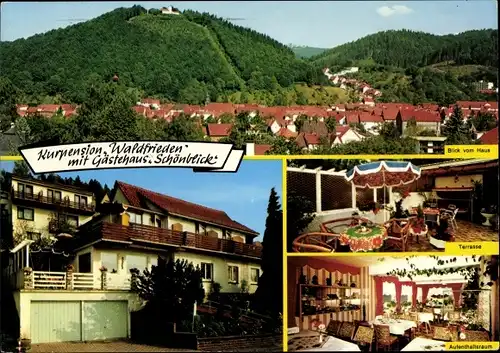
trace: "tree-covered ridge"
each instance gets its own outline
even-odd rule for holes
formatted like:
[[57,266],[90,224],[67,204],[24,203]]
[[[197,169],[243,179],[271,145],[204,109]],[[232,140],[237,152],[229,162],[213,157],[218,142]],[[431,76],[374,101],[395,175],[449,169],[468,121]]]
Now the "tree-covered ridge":
[[[136,6],[117,9],[89,21],[28,38],[0,44],[2,75],[11,80],[25,97],[35,97],[34,101],[42,101],[44,96],[57,97],[56,101],[80,103],[88,99],[84,94],[89,83],[108,82],[116,74],[122,84],[135,89],[144,95],[155,96],[168,100],[199,104],[207,99],[215,101],[221,96],[246,89],[268,89],[276,86],[289,86],[294,82],[314,73],[312,66],[296,58],[288,47],[264,35],[210,15],[188,11],[178,16],[164,15],[159,12]],[[186,96],[197,98],[185,100]]]
[[312,58],[311,61],[319,67],[342,66],[346,66],[354,61],[370,59],[379,64],[400,67],[425,66],[445,61],[452,61],[458,65],[475,64],[498,67],[498,30],[490,29],[468,31],[455,35],[446,35],[442,36],[407,30],[392,30],[380,32],[361,38],[355,41],[338,46]]
[[310,65],[296,58],[294,53],[290,48],[266,35],[262,34],[250,29],[235,25],[228,21],[207,13],[200,13],[192,11],[185,11],[183,14],[192,21],[208,28],[216,37],[221,46],[233,64],[238,70],[242,78],[252,86],[258,85],[253,88],[267,88],[264,86],[271,86],[270,82],[258,82],[264,78],[269,77],[268,81],[274,77],[281,86],[286,87],[295,82],[303,80]]

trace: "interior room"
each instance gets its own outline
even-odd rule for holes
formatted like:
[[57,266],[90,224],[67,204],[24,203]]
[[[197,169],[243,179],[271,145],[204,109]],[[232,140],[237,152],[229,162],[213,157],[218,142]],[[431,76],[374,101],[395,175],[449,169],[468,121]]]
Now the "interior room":
[[288,297],[288,351],[366,351],[379,350],[402,351],[444,350],[445,342],[479,342],[498,341],[499,330],[498,305],[498,256],[384,256],[288,257],[287,279]]

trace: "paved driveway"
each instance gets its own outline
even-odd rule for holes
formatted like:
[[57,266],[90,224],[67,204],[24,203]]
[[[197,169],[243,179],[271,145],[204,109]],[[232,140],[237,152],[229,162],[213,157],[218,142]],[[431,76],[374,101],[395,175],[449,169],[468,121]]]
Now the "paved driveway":
[[74,342],[33,344],[30,353],[39,352],[96,352],[197,352],[192,350],[187,350],[168,348],[138,344],[126,341],[112,341],[108,342]]

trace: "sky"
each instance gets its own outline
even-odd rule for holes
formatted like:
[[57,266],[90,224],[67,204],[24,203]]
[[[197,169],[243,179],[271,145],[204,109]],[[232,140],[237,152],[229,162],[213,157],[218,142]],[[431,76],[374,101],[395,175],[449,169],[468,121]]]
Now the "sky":
[[497,0],[471,0],[469,1],[401,1],[397,2],[377,1],[280,1],[238,2],[234,1],[165,2],[5,2],[1,3],[1,41],[9,41],[27,37],[96,17],[119,7],[130,7],[136,4],[149,9],[171,5],[182,10],[189,9],[213,14],[228,19],[237,19],[234,23],[264,33],[285,44],[304,45],[316,47],[329,48],[358,39],[369,34],[391,29],[408,29],[438,34],[458,33],[473,29],[498,28],[497,9]]
[[[281,161],[265,160],[260,161],[248,160],[242,162],[237,173],[194,173],[191,169],[170,168],[97,170],[66,173],[57,173],[63,177],[75,177],[79,175],[82,181],[97,179],[102,185],[107,184],[111,189],[116,179],[121,181],[170,196],[224,211],[234,220],[260,233],[256,240],[261,240],[264,232],[268,201],[271,188],[275,188],[281,200],[282,184],[282,174]],[[10,172],[14,166],[13,162],[2,161],[0,168]]]

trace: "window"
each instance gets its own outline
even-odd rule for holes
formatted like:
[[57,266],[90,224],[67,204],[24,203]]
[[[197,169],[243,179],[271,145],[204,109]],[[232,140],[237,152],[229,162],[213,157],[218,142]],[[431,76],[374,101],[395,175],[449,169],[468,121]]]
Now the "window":
[[78,272],[83,273],[91,273],[91,252],[84,254],[78,256]]
[[158,264],[158,257],[151,257],[150,260],[150,267],[155,266],[159,265]]
[[65,215],[66,221],[68,224],[74,227],[78,227],[79,223],[79,220],[77,216],[69,215]]
[[213,264],[209,263],[201,263],[202,279],[205,280],[212,280],[213,278]]
[[256,268],[251,268],[251,283],[258,283],[258,282],[260,275],[260,269]]
[[32,221],[34,221],[34,210],[29,208],[20,208],[18,207],[17,211],[18,215],[18,219]]
[[33,186],[29,185],[26,185],[25,188],[25,193],[26,197],[32,198],[33,196]]
[[136,268],[134,269],[138,269],[141,273],[147,268],[147,258],[146,256],[134,255],[127,255],[126,258],[127,273],[130,273],[130,270]]
[[53,200],[54,196],[53,194],[53,190],[49,190],[51,189],[47,190],[47,196],[49,200]]
[[80,197],[79,195],[75,195],[74,197],[74,201],[78,206],[80,203]]
[[239,281],[239,268],[236,266],[228,266],[228,282],[231,283],[238,283]]
[[196,221],[195,226],[195,233],[198,234],[199,234],[200,228],[199,222],[198,224]]
[[118,257],[116,253],[110,253],[102,252],[101,255],[101,266],[106,268],[110,273],[112,272],[116,272],[118,268]]
[[62,193],[59,191],[54,191],[54,200],[57,201],[61,201],[62,197]]
[[27,235],[28,239],[32,240],[36,240],[41,238],[41,233],[37,232],[27,232]]
[[81,196],[80,199],[80,203],[81,207],[87,207],[88,201],[87,197],[85,196]]
[[222,235],[223,239],[231,239],[232,237],[231,231],[229,230],[227,230],[223,229],[222,231]]
[[33,195],[33,186],[19,183],[17,187],[18,187],[18,193],[22,195],[24,197],[32,197]]
[[127,212],[130,218],[129,221],[131,223],[142,224],[142,214],[138,214],[130,212]]

